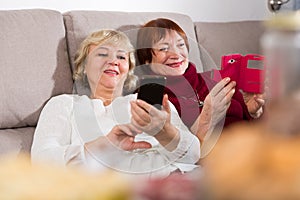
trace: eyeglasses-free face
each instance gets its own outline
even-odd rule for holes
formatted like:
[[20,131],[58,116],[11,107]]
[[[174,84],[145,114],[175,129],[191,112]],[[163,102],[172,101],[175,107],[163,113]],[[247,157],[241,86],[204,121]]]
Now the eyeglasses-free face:
[[103,45],[92,45],[87,58],[87,62],[85,66],[85,69],[91,89],[92,93],[96,96],[97,91],[101,88],[112,90],[122,88],[125,80],[127,76],[129,69],[129,53],[122,49],[113,45],[105,44]]
[[152,58],[152,63],[151,67],[152,71],[157,74],[169,76],[173,76],[182,75],[186,71],[189,62],[188,57],[188,50],[184,40],[176,31],[171,30],[167,32],[165,37],[156,43],[152,47],[153,51]]

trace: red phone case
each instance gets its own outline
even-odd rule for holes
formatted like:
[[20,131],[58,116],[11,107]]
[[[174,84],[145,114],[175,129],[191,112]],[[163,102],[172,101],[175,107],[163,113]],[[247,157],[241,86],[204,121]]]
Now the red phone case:
[[241,89],[246,92],[255,93],[263,93],[264,89],[264,77],[265,73],[264,58],[263,56],[255,54],[249,54],[244,56],[240,54],[231,54],[222,56],[221,65],[221,70],[214,70],[213,75],[213,80],[218,81],[225,77],[229,77],[237,83],[236,88]]

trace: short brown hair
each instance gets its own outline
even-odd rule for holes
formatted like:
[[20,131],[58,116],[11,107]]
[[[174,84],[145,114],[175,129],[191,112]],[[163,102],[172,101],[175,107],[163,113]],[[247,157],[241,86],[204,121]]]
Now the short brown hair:
[[176,31],[184,40],[187,48],[189,51],[189,46],[188,39],[185,32],[183,30],[180,26],[173,21],[169,19],[163,18],[159,18],[150,21],[143,25],[139,30],[137,38],[137,49],[136,51],[138,60],[140,65],[146,64],[146,61],[147,62],[151,63],[152,59],[152,55],[153,51],[152,46],[159,41],[165,37],[167,33],[168,32],[172,30]]

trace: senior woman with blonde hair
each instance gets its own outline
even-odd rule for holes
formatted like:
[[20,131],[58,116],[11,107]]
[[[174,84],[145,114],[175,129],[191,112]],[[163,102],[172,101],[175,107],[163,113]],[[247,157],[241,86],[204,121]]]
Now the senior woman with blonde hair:
[[73,77],[76,80],[81,80],[85,83],[88,81],[86,73],[84,72],[86,61],[88,55],[90,50],[89,47],[92,45],[96,45],[100,43],[105,42],[105,40],[110,40],[110,42],[115,43],[117,44],[115,45],[126,45],[129,51],[129,70],[124,85],[124,92],[128,92],[133,90],[134,89],[135,89],[137,77],[134,74],[135,60],[134,49],[130,42],[123,33],[120,33],[111,38],[112,34],[116,34],[115,32],[111,32],[99,31],[100,32],[95,32],[91,34],[91,37],[87,37],[82,43],[77,53],[75,63],[75,69]]
[[51,98],[42,111],[35,133],[32,148],[32,161],[52,161],[65,166],[70,165],[76,165],[83,166],[89,169],[100,170],[110,168],[120,171],[138,174],[157,174],[165,176],[176,170],[184,172],[194,169],[200,156],[200,146],[199,141],[186,127],[180,119],[175,108],[168,100],[167,94],[163,100],[163,108],[159,110],[142,100],[137,100],[137,94],[123,95],[123,89],[130,90],[136,86],[133,71],[135,65],[134,50],[128,38],[124,33],[113,30],[101,30],[90,34],[82,43],[76,55],[75,62],[74,79],[87,80],[91,92],[89,96],[83,95],[61,95]]

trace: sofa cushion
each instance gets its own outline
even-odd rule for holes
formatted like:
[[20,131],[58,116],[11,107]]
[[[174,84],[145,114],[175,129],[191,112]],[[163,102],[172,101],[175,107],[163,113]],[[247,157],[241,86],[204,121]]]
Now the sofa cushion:
[[[160,17],[169,18],[173,20],[179,24],[184,30],[189,38],[190,48],[190,57],[191,61],[197,65],[199,71],[203,71],[202,64],[200,59],[200,55],[197,42],[195,36],[194,25],[190,17],[186,15],[176,13],[154,12],[153,13],[149,12],[144,13],[138,12],[129,12],[97,11],[71,11],[63,14],[64,16],[67,33],[67,42],[69,51],[70,61],[72,61],[72,67],[74,67],[73,63],[75,54],[80,44],[85,37],[90,33],[97,30],[109,28],[110,29],[115,29],[123,31],[128,35],[134,46],[136,43],[136,38],[137,32],[139,27],[145,23],[150,20],[155,19]],[[81,82],[75,82],[77,89],[78,94],[87,94],[90,92],[84,88]]]
[[[196,36],[197,34],[198,41],[207,51],[217,65],[220,66],[221,56],[227,54],[235,53],[248,54],[252,53],[257,54],[261,53],[260,46],[260,38],[264,31],[264,28],[261,21],[240,21],[236,22],[195,22]],[[203,69],[207,70],[206,65]]]
[[0,130],[0,139],[1,143],[0,148],[0,155],[3,155],[8,154],[11,156],[17,156],[21,153],[29,153],[31,148],[32,140],[35,128],[33,127],[29,127],[25,128],[20,128],[12,129]]
[[0,25],[1,29],[0,36],[0,90],[1,94],[0,103],[0,129],[30,126],[36,126],[40,112],[44,104],[51,97],[63,93],[71,93],[73,85],[66,49],[64,24],[62,14],[56,11],[39,9],[30,9],[26,10],[20,10],[0,11]]

